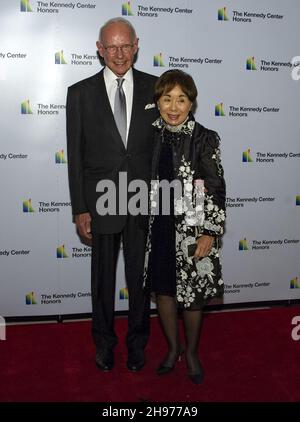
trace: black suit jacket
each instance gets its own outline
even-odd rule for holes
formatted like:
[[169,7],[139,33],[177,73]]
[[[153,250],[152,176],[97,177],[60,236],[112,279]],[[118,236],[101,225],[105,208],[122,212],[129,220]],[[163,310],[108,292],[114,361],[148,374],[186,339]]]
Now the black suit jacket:
[[123,143],[115,122],[106,90],[102,69],[99,73],[69,87],[67,101],[67,145],[70,194],[73,214],[88,212],[92,215],[92,232],[105,234],[121,232],[126,222],[126,215],[110,215],[100,216],[96,210],[96,202],[101,194],[96,192],[96,186],[99,181],[105,179],[113,181],[118,191],[119,172],[127,172],[128,182],[135,179],[149,181],[153,146],[154,131],[152,123],[157,118],[157,108],[144,109],[147,104],[153,104],[154,85],[157,77],[133,69],[133,100],[131,118],[126,149]]

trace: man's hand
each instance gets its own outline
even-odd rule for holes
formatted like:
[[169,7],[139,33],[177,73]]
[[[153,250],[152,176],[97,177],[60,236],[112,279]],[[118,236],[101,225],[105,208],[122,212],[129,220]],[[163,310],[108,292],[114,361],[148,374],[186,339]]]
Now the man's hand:
[[208,256],[210,252],[214,241],[214,237],[212,236],[206,235],[202,235],[197,241],[197,246],[198,244],[194,257],[197,258],[202,258]]
[[79,214],[75,215],[75,222],[79,235],[84,239],[89,240],[92,238],[91,229],[91,218],[89,213],[81,213],[83,214]]

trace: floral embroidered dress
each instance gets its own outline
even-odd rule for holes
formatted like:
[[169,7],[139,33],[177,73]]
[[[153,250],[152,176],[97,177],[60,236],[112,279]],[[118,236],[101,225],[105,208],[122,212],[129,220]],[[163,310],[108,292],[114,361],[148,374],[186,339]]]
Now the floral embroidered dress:
[[[150,195],[151,212],[145,258],[144,285],[156,293],[176,296],[178,306],[188,310],[201,309],[209,299],[223,294],[224,283],[222,279],[219,255],[219,240],[224,231],[225,215],[225,182],[223,176],[223,169],[220,161],[219,138],[216,132],[207,129],[195,121],[191,113],[188,118],[182,125],[175,127],[168,127],[160,117],[154,123],[156,130],[154,152],[152,166],[152,187]],[[188,255],[188,245],[195,243],[197,238],[204,234],[213,235],[215,240],[209,256],[198,260]],[[176,189],[172,190],[169,198],[170,212],[166,215],[162,214],[162,196],[159,184],[163,180],[168,182],[177,181],[182,188],[179,195]]]

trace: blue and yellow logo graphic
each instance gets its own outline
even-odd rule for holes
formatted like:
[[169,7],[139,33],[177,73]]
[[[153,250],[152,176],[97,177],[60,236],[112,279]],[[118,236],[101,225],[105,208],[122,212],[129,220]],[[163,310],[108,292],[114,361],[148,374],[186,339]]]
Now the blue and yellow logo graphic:
[[121,288],[119,292],[119,299],[122,300],[128,299],[128,289],[126,288]]
[[225,113],[223,107],[223,103],[218,103],[220,104],[215,105],[215,116],[225,116]]
[[226,21],[230,20],[228,19],[226,7],[225,7],[218,9],[218,20],[222,21]]
[[133,16],[133,13],[131,8],[130,1],[127,2],[122,4],[122,15],[125,16]]
[[33,114],[33,113],[30,106],[29,100],[27,100],[21,103],[21,114]]
[[293,278],[290,282],[290,289],[299,289],[300,287],[298,280],[298,277]]
[[65,62],[64,53],[62,49],[61,51],[57,51],[55,54],[55,64],[67,64],[66,60]]
[[26,294],[25,299],[26,305],[33,305],[37,304],[37,300],[36,300],[34,292],[29,292],[31,293]]
[[32,213],[34,212],[34,208],[33,210],[31,199],[27,199],[29,200],[24,200],[23,203],[23,213]]
[[240,251],[244,251],[249,250],[249,249],[246,238],[242,239],[239,242],[239,249]]
[[21,0],[20,3],[20,8],[21,12],[32,12],[32,9],[30,5],[29,0]]
[[159,55],[154,55],[153,62],[153,66],[158,67],[163,67],[165,66],[163,61],[162,54],[162,53],[157,54]]
[[296,198],[296,206],[300,206],[300,195],[297,195]]
[[65,245],[64,245],[57,247],[56,254],[57,258],[68,258],[68,256],[65,250]]
[[242,157],[242,162],[253,162],[253,161],[250,154],[250,148],[247,149],[247,150],[243,152]]
[[247,57],[246,64],[246,70],[258,70],[256,69],[255,58],[253,57],[249,57],[248,59]]
[[55,64],[67,64],[67,63],[64,58],[63,50],[56,52],[55,55]]
[[62,150],[55,153],[55,163],[58,164],[66,164],[67,162],[64,155],[64,151],[62,148]]

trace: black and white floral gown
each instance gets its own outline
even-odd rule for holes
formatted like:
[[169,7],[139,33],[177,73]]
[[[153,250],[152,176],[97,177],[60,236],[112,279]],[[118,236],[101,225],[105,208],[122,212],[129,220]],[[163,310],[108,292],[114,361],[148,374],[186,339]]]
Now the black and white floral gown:
[[[186,122],[175,129],[167,126],[160,117],[153,123],[157,130],[156,134],[152,167],[152,187],[150,195],[151,212],[145,258],[144,281],[144,286],[159,294],[176,295],[178,306],[188,310],[201,309],[209,299],[223,295],[224,284],[222,279],[219,252],[219,239],[224,234],[225,212],[225,184],[222,165],[220,160],[219,137],[217,133],[206,128],[196,122],[191,114]],[[159,181],[163,179],[171,181],[172,176],[184,186],[184,195],[175,194],[173,201],[173,212],[168,216],[161,216]],[[203,233],[214,236],[215,240],[209,256],[198,260],[188,256],[188,245],[194,243]]]

